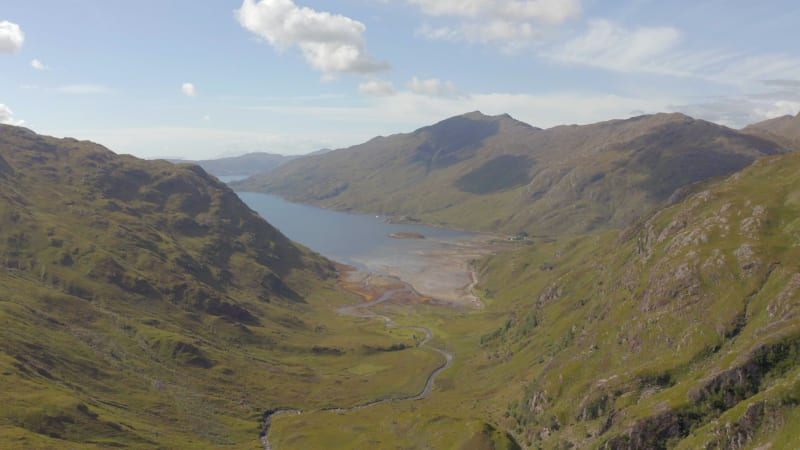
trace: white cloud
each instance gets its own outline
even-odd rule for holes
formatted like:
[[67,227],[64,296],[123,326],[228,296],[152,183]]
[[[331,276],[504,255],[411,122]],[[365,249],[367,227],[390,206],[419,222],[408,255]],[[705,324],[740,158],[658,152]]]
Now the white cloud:
[[361,83],[358,88],[361,93],[365,95],[378,97],[383,96],[390,96],[395,94],[395,89],[392,82],[378,79],[373,79]]
[[2,21],[0,24],[0,53],[14,53],[18,51],[22,48],[24,41],[24,34],[18,24],[7,21]]
[[576,64],[627,73],[645,73],[681,77],[692,77],[725,84],[738,85],[750,83],[759,83],[778,74],[787,78],[800,78],[800,58],[779,54],[760,55],[726,51],[688,49],[683,45],[684,37],[680,30],[672,27],[649,27],[627,28],[606,20],[590,20],[586,31],[563,43],[541,49],[538,54],[555,61],[570,64]]
[[514,21],[521,20],[534,20],[552,24],[559,24],[582,13],[581,0],[406,0],[410,3],[418,5],[425,14],[436,16],[459,16],[477,19],[492,18]]
[[187,96],[191,97],[195,97],[199,94],[194,84],[186,82],[182,84],[181,89],[182,93]]
[[291,0],[243,0],[241,8],[235,12],[239,22],[246,29],[264,39],[275,48],[284,50],[293,46],[298,46],[307,62],[314,68],[329,76],[338,73],[368,74],[387,69],[388,64],[375,59],[367,53],[363,34],[367,27],[362,23],[345,16],[317,11],[307,7],[299,7]]
[[72,85],[61,86],[55,90],[63,94],[74,95],[94,95],[107,94],[112,92],[112,90],[106,86],[95,84],[76,84]]
[[35,69],[40,71],[49,70],[49,67],[44,64],[44,63],[37,59],[33,59],[30,63],[30,66]]
[[436,78],[426,79],[420,79],[414,76],[408,84],[408,87],[411,92],[420,95],[439,97],[458,97],[463,95],[452,81],[442,81]]
[[435,40],[460,41],[485,44],[498,43],[508,50],[514,50],[539,40],[544,36],[544,30],[549,26],[559,25],[570,19],[578,17],[582,14],[581,0],[407,0],[408,2],[419,6],[423,13],[432,16],[456,17],[462,20],[458,24],[438,26],[424,25],[416,32],[420,36]]
[[15,119],[12,111],[4,104],[0,103],[0,124],[12,125],[16,126],[20,126],[24,124],[24,121]]
[[681,33],[676,29],[669,27],[642,27],[631,30],[621,27],[606,20],[591,20],[586,32],[546,52],[546,56],[562,62],[574,63],[625,72],[632,71],[642,71],[673,74],[680,74],[680,68],[673,68],[662,63],[665,56],[676,49],[681,40]]
[[749,94],[707,98],[690,103],[667,106],[667,110],[680,111],[695,117],[704,119],[735,128],[739,128],[757,122],[786,115],[794,115],[800,112],[800,83],[793,80],[771,80],[761,83],[772,90]]
[[[475,93],[468,96],[450,97],[422,95],[409,91],[404,91],[390,97],[373,97],[361,106],[343,107],[311,106],[280,106],[270,105],[246,108],[250,111],[275,114],[288,121],[313,118],[331,127],[331,131],[354,127],[353,140],[332,143],[329,147],[359,143],[378,134],[390,134],[411,130],[440,121],[444,118],[477,110],[490,114],[508,113],[520,120],[539,127],[547,127],[570,123],[586,124],[608,119],[627,117],[634,115],[664,111],[675,99],[650,96],[642,98],[613,95],[597,95],[580,92],[560,92],[544,95],[504,93]],[[316,131],[325,134],[324,128]]]
[[800,102],[784,100],[778,100],[759,107],[755,108],[754,113],[765,120],[788,115],[794,116],[800,112]]

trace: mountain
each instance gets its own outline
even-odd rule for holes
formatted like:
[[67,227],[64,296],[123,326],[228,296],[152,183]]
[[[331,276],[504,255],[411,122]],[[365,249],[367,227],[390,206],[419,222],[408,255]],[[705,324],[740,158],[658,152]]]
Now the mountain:
[[663,203],[683,187],[707,179],[727,175],[752,163],[757,158],[785,151],[773,141],[679,114],[657,114],[582,126],[561,126],[544,130],[520,122],[507,115],[489,116],[476,112],[454,117],[411,133],[377,138],[360,145],[288,163],[272,173],[260,175],[235,185],[236,189],[269,192],[296,201],[341,210],[364,211],[466,229],[537,234],[583,233],[592,230],[624,226]]
[[91,142],[43,137],[29,130],[4,125],[0,127],[0,373],[0,448],[219,448],[252,448],[257,445],[264,411],[285,404],[318,406],[332,400],[344,405],[387,394],[378,380],[342,371],[364,357],[364,346],[383,349],[397,344],[411,349],[387,355],[382,367],[393,373],[403,366],[401,392],[416,392],[427,366],[415,371],[413,361],[438,364],[433,355],[421,360],[410,339],[387,336],[381,324],[361,323],[334,314],[333,307],[354,300],[338,286],[331,262],[295,244],[242,203],[233,191],[198,167],[119,156]]
[[250,176],[270,172],[290,161],[308,156],[320,155],[331,151],[327,149],[322,149],[305,155],[284,155],[259,152],[246,154],[241,156],[198,161],[182,160],[170,160],[170,162],[181,164],[195,164],[200,166],[209,173],[218,177],[229,176]]
[[742,131],[752,134],[774,140],[787,147],[795,151],[800,151],[800,113],[796,116],[792,116],[788,115],[764,121],[748,126]]
[[208,172],[216,176],[248,176],[271,171],[295,158],[295,157],[260,152],[262,153],[251,153],[235,157],[222,158],[209,160],[192,161],[186,160],[170,160],[170,162],[181,164],[181,163],[194,164],[198,165]]
[[697,189],[682,201],[651,214],[623,232],[606,232],[501,254],[483,263],[484,282],[479,286],[491,304],[514,304],[505,324],[480,338],[484,350],[466,365],[467,382],[495,378],[495,386],[512,386],[493,397],[512,399],[498,420],[529,448],[663,449],[670,448],[798,448],[800,381],[800,154],[765,158],[711,187]]

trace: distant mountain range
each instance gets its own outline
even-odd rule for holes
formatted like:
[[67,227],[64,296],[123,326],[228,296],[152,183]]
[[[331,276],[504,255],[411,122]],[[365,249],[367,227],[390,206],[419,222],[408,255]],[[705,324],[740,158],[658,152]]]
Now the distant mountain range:
[[234,186],[239,190],[261,191],[281,195],[290,200],[341,210],[370,212],[465,229],[553,235],[625,226],[681,192],[688,185],[739,171],[758,158],[787,152],[787,147],[767,137],[742,132],[680,114],[658,114],[581,126],[560,126],[543,131],[505,115],[488,116],[475,112],[445,120],[410,133],[376,138],[364,144],[290,162],[269,173],[258,175]]
[[795,151],[800,151],[800,113],[796,116],[792,116],[788,115],[760,122],[747,127],[742,131],[774,140],[790,148]]
[[198,161],[173,159],[169,162],[178,163],[186,163],[199,165],[212,175],[219,176],[249,176],[257,174],[270,172],[288,162],[303,157],[323,154],[331,151],[327,149],[323,149],[304,155],[288,155],[273,154],[261,152],[251,153],[240,156]]

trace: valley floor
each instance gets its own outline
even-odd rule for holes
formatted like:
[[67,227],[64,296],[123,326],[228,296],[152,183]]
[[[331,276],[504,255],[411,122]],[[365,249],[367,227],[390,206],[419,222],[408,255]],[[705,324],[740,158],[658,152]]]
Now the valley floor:
[[[370,321],[382,321],[389,328],[410,330],[417,347],[435,353],[440,362],[425,378],[421,378],[417,394],[378,398],[361,404],[335,405],[318,409],[301,411],[293,409],[278,411],[268,417],[263,441],[265,449],[340,448],[519,448],[510,437],[484,421],[485,411],[466,408],[443,415],[443,410],[460,403],[458,394],[446,393],[447,399],[443,402],[442,391],[452,391],[453,378],[465,378],[450,366],[464,366],[458,348],[468,349],[463,355],[470,355],[479,349],[475,329],[468,325],[454,337],[451,330],[442,332],[443,321],[450,319],[457,323],[478,317],[482,328],[490,329],[496,320],[496,314],[483,315],[484,304],[473,291],[478,281],[473,265],[478,258],[525,244],[507,242],[492,236],[483,235],[433,250],[419,251],[412,265],[401,259],[386,258],[358,261],[368,267],[379,268],[381,273],[340,266],[340,283],[343,288],[357,295],[363,301],[338,308],[338,314]],[[466,346],[458,342],[466,338],[472,342]],[[359,365],[370,365],[368,355]],[[393,430],[387,432],[385,424],[391,422]],[[402,430],[415,428],[416,432],[409,434]]]

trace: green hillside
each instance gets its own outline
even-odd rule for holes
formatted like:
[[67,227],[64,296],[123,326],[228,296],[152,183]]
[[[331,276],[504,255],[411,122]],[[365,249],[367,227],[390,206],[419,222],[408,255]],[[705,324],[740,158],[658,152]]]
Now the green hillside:
[[317,413],[282,418],[274,423],[273,440],[282,449],[313,448],[321,442],[347,443],[335,448],[396,448],[397,443],[413,448],[494,448],[477,437],[461,447],[457,436],[484,424],[484,436],[508,430],[524,449],[600,448],[613,449],[717,448],[722,449],[800,449],[797,430],[800,425],[800,308],[800,154],[767,158],[705,190],[698,189],[682,201],[652,214],[624,231],[608,231],[550,242],[535,240],[533,245],[485,259],[477,266],[482,280],[477,289],[488,306],[483,310],[469,313],[432,307],[386,306],[399,323],[426,323],[458,357],[453,367],[441,376],[430,400],[412,404],[395,404],[344,414]]
[[[361,403],[376,398],[418,392],[428,372],[440,363],[435,353],[414,348],[410,332],[386,330],[380,323],[335,315],[335,307],[358,300],[338,287],[332,263],[293,243],[244,205],[232,191],[198,167],[119,156],[96,144],[41,136],[22,128],[0,125],[0,401],[0,448],[253,448],[258,446],[263,412],[280,406],[311,407]],[[376,368],[367,374],[347,371],[367,356]],[[375,355],[374,349],[394,346],[407,350]]]
[[236,185],[236,189],[269,192],[297,201],[335,209],[377,213],[464,229],[498,231],[513,234],[523,230],[531,234],[578,234],[594,230],[623,227],[665,202],[683,187],[702,180],[730,174],[749,165],[758,157],[784,152],[784,148],[774,142],[680,114],[659,114],[582,126],[561,126],[546,130],[537,129],[505,115],[490,117],[477,112],[449,119],[409,134],[375,138],[365,144],[291,162],[268,174],[259,175]]
[[507,355],[508,361],[492,370],[528,364],[517,380],[525,379],[518,397],[509,402],[506,423],[524,443],[540,448],[593,447],[628,449],[679,448],[798,448],[798,405],[800,401],[800,321],[796,318],[800,299],[800,156],[790,155],[759,160],[754,166],[651,216],[620,234],[608,233],[498,256],[483,266],[487,279],[483,287],[496,302],[514,302],[517,306],[508,323],[481,339],[487,352]]

